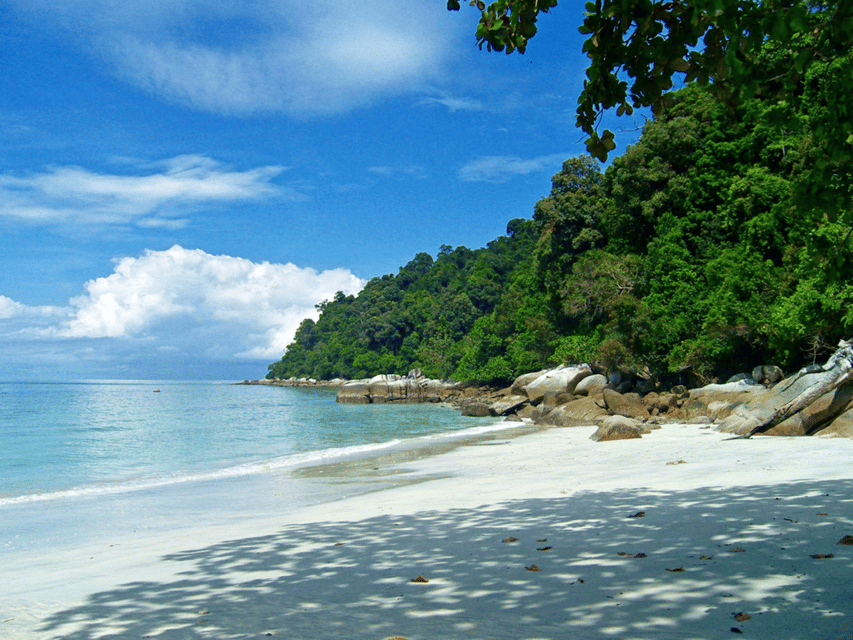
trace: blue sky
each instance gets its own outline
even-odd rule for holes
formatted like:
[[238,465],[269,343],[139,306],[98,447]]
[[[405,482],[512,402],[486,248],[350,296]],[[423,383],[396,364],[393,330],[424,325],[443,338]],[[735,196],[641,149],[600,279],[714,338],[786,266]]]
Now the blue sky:
[[435,255],[442,244],[478,248],[504,232],[509,219],[529,216],[564,159],[584,152],[573,114],[585,67],[580,34],[582,2],[564,3],[540,21],[540,32],[522,57],[479,51],[473,38],[478,12],[465,5],[460,13],[448,13],[442,0],[381,1],[197,0],[8,0],[0,8],[0,250],[0,380],[123,378],[243,379],[263,377],[267,364],[279,358],[299,322],[338,290],[354,294],[370,277],[395,272],[421,250]]

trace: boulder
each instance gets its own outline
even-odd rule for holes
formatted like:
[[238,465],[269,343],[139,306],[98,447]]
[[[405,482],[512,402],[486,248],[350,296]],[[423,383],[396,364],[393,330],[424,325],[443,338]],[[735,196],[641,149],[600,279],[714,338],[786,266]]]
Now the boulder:
[[491,415],[490,406],[482,402],[473,402],[462,406],[462,416],[483,417],[487,417]]
[[549,370],[541,370],[539,371],[527,373],[517,377],[510,388],[510,393],[513,395],[524,395],[524,387],[529,384],[548,371]]
[[447,384],[438,380],[427,378],[419,378],[416,389],[418,402],[443,402],[446,396],[451,387]]
[[376,403],[397,402],[406,400],[408,396],[408,388],[406,380],[395,374],[381,374],[370,379],[369,383],[371,403]]
[[[567,427],[596,425],[608,415],[606,409],[596,403],[591,397],[580,397],[568,403],[563,404],[534,418],[535,422],[539,424]],[[539,405],[540,412],[544,405]]]
[[850,408],[843,413],[831,421],[828,425],[814,434],[821,437],[840,437],[853,438],[853,408]]
[[519,408],[529,403],[527,396],[517,395],[511,395],[498,400],[492,403],[489,408],[491,416],[504,416],[512,413],[516,413]]
[[352,404],[368,404],[371,402],[370,397],[370,388],[369,381],[365,380],[353,380],[345,383],[339,387],[336,398],[337,403]]
[[[719,423],[718,430],[723,432],[746,435],[773,415],[776,410],[793,400],[809,389],[819,384],[830,374],[826,371],[820,370],[791,379],[781,381],[772,388],[763,392],[746,396],[747,401],[737,404],[726,418]],[[847,409],[853,399],[853,382],[840,386],[825,394],[799,412],[766,431],[768,435],[792,436],[813,434],[832,424],[833,420]],[[843,432],[842,421],[838,426]]]
[[561,366],[556,369],[545,372],[529,383],[523,386],[523,391],[532,402],[537,402],[547,393],[573,393],[575,388],[580,381],[593,373],[587,364],[569,367]]
[[590,437],[590,439],[597,442],[641,438],[644,431],[643,427],[635,420],[619,415],[609,416],[603,420],[601,425]]
[[[820,431],[829,425],[853,403],[853,384],[848,384],[837,388],[824,395],[798,413],[765,432],[768,435],[781,435],[785,436],[806,435],[811,435]],[[841,427],[840,422],[835,429]]]
[[576,386],[574,390],[574,394],[580,396],[592,396],[602,392],[607,384],[607,378],[601,374],[593,374],[583,378]]
[[752,370],[752,377],[756,382],[771,385],[780,381],[783,376],[783,372],[779,367],[772,365],[761,365]]
[[603,399],[608,412],[614,415],[619,415],[631,418],[637,418],[644,419],[649,417],[649,412],[638,394],[629,393],[624,395],[612,389],[606,388],[603,391]]

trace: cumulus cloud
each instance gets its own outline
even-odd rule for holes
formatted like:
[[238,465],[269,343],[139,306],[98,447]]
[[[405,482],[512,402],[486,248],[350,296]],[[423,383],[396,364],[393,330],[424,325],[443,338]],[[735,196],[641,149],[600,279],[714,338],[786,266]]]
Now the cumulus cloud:
[[506,182],[516,177],[546,171],[556,173],[562,165],[562,163],[569,154],[553,154],[527,159],[514,156],[484,156],[471,161],[460,168],[457,175],[462,182],[482,182],[499,183]]
[[143,166],[132,167],[136,174],[106,174],[75,166],[53,167],[43,172],[24,175],[0,174],[0,215],[43,224],[51,224],[71,221],[78,225],[131,224],[147,227],[184,227],[189,220],[176,214],[182,214],[202,204],[271,198],[295,200],[303,197],[296,192],[274,184],[272,180],[285,169],[279,166],[267,166],[241,171],[230,169],[205,156],[186,155]]
[[138,0],[132,3],[119,3],[108,0],[68,0],[60,4],[46,0],[16,0],[24,12],[61,25],[101,55],[118,76],[150,93],[206,111],[238,114],[268,111],[282,111],[304,116],[345,111],[369,102],[379,95],[401,94],[436,78],[451,48],[451,43],[465,26],[448,16],[444,6],[432,0],[377,1],[347,0],[259,0],[249,3],[183,0]]
[[70,301],[71,309],[68,319],[44,334],[50,337],[131,340],[147,341],[160,350],[178,351],[194,358],[227,359],[273,359],[280,356],[292,340],[300,322],[307,317],[318,318],[314,304],[333,297],[339,290],[349,295],[358,292],[366,283],[347,270],[337,269],[322,272],[289,264],[257,263],[237,257],[212,255],[200,250],[188,250],[176,245],[166,251],[146,251],[141,257],[128,257],[118,260],[111,275],[86,282],[84,294]]

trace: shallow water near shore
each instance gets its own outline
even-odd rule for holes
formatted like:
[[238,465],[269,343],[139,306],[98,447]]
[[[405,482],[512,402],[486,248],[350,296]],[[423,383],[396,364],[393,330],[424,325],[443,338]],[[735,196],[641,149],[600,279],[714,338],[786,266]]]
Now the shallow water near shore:
[[[336,404],[333,390],[234,385],[214,382],[94,381],[63,384],[0,383],[0,553],[56,548],[140,532],[172,531],[185,526],[211,526],[291,510],[406,481],[374,470],[379,456],[418,458],[510,427],[493,419],[463,417],[448,407],[432,405],[345,406]],[[345,480],[334,466],[364,470],[357,481],[353,471]],[[316,470],[328,464],[329,474]]]

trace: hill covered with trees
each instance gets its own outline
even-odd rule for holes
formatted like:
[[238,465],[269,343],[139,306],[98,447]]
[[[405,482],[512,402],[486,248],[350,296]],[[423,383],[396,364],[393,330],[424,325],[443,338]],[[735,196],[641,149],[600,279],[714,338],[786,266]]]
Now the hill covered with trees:
[[[816,66],[802,85],[796,107],[785,101],[755,97],[733,105],[718,101],[707,88],[691,86],[671,94],[673,102],[644,126],[640,139],[603,171],[589,156],[568,159],[552,180],[551,193],[534,205],[532,220],[512,220],[506,235],[477,250],[443,246],[435,259],[422,252],[396,274],[372,279],[358,296],[339,296],[321,305],[319,321],[305,320],[283,358],[270,366],[268,377],[354,378],[421,368],[427,377],[503,381],[527,371],[564,362],[588,362],[604,370],[645,371],[658,376],[689,370],[701,378],[724,376],[770,362],[789,369],[825,356],[849,330],[853,314],[850,226],[850,164],[846,158],[828,157],[813,133],[832,104],[831,76]],[[819,200],[832,207],[803,207],[801,184],[814,182],[816,166],[825,177]]]

